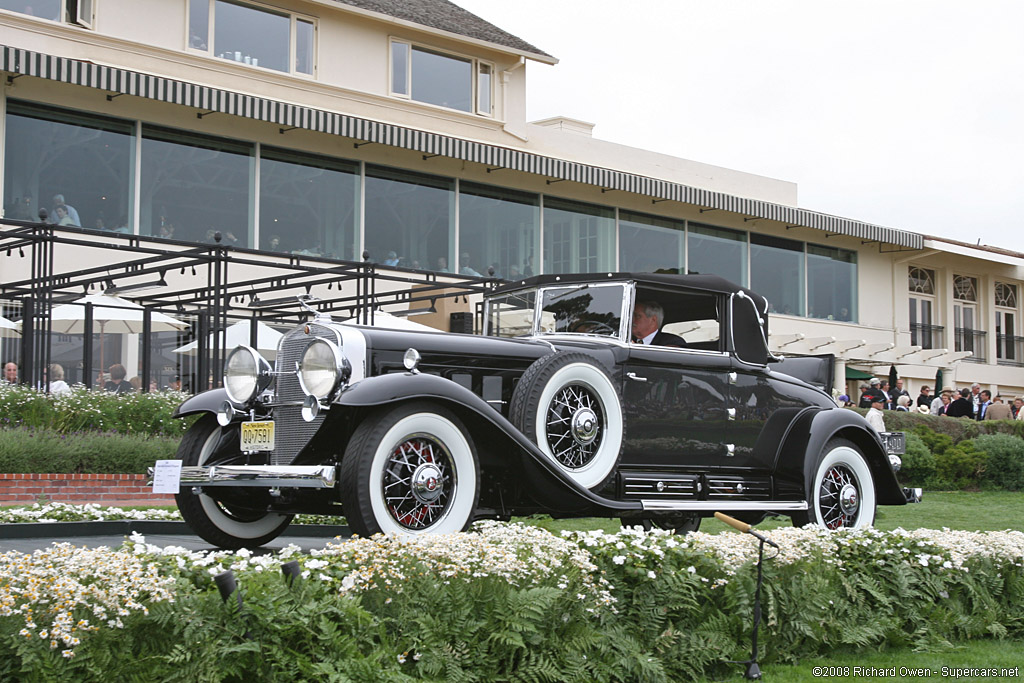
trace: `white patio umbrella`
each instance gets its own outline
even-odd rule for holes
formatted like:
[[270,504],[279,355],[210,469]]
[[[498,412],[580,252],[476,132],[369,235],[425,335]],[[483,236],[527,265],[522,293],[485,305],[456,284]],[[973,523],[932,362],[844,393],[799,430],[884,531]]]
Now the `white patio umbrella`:
[[20,332],[18,330],[19,324],[12,321],[0,315],[0,338],[17,338],[21,336]]
[[[275,359],[279,341],[283,334],[261,322],[256,321],[257,339],[257,350],[270,361]],[[250,336],[251,320],[244,320],[233,324],[226,328],[226,342],[224,332],[221,332],[221,349],[230,350],[240,345],[250,345]],[[173,350],[173,353],[194,356],[197,352],[199,341],[195,340]],[[210,333],[208,345],[212,348],[214,341],[214,333]]]
[[[93,322],[100,326],[100,368],[104,368],[103,348],[105,334],[140,334],[143,330],[143,316],[145,309],[139,304],[117,296],[104,294],[94,294],[83,297],[75,302],[54,307],[50,316],[52,333],[61,334],[84,334],[85,328],[86,304],[93,303]],[[177,331],[189,328],[189,324],[153,310],[151,314],[151,332]]]
[[[382,311],[375,311],[373,315],[373,327],[402,330],[415,331],[425,331],[438,332],[438,329],[412,321],[404,317],[392,315]],[[342,321],[346,324],[356,325],[361,324],[355,318]]]

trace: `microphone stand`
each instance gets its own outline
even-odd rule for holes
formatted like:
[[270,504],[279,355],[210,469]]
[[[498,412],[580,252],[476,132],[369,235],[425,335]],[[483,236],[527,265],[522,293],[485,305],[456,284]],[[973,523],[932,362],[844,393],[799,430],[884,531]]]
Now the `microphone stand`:
[[760,533],[752,529],[751,525],[719,512],[715,512],[715,517],[721,521],[744,533],[748,533],[759,540],[759,552],[757,566],[757,579],[754,598],[751,656],[749,660],[737,662],[746,665],[745,678],[749,680],[757,680],[762,678],[762,673],[757,661],[758,655],[758,647],[757,643],[758,631],[761,618],[761,605],[760,598],[763,581],[763,557],[764,547],[766,543],[778,549],[778,545]]

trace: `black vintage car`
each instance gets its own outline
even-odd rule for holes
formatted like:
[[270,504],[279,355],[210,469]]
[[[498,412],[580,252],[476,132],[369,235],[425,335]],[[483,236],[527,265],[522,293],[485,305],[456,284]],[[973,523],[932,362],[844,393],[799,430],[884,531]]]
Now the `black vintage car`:
[[[451,532],[465,529],[474,519],[534,514],[619,517],[626,523],[686,530],[697,528],[701,519],[719,510],[753,523],[772,513],[789,515],[796,524],[817,523],[832,528],[871,525],[877,504],[902,505],[915,495],[899,486],[886,444],[900,439],[878,435],[858,413],[841,409],[818,386],[779,371],[767,343],[767,302],[763,297],[716,276],[613,274],[539,277],[499,286],[486,297],[483,335],[398,331],[336,322],[321,313],[281,338],[276,369],[250,347],[236,347],[225,361],[224,387],[198,395],[181,404],[176,416],[202,414],[180,444],[181,488],[176,500],[186,521],[203,539],[226,548],[261,545],[281,534],[295,513],[343,514],[357,534]],[[636,302],[660,304],[672,346],[646,345],[631,339],[631,320]],[[811,380],[831,377],[827,359],[783,365]]]

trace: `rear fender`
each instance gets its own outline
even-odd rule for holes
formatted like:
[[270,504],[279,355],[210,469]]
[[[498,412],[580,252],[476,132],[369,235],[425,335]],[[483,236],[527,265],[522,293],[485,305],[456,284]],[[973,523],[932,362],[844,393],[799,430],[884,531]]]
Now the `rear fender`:
[[878,504],[895,505],[905,504],[906,499],[879,438],[877,434],[860,415],[851,411],[839,409],[820,409],[812,407],[804,410],[792,424],[777,453],[775,472],[780,484],[799,488],[810,501],[810,487],[813,480],[818,458],[828,441],[836,437],[845,438],[857,445],[864,455],[872,472]]
[[471,391],[453,381],[433,375],[418,373],[392,373],[362,380],[351,386],[335,400],[334,405],[349,408],[362,408],[387,405],[415,399],[432,399],[446,403],[460,413],[485,422],[493,434],[494,429],[524,454],[524,466],[541,476],[540,488],[546,490],[553,486],[563,498],[566,493],[576,498],[579,503],[612,511],[642,510],[639,501],[619,501],[603,498],[566,477],[536,446],[497,410]]

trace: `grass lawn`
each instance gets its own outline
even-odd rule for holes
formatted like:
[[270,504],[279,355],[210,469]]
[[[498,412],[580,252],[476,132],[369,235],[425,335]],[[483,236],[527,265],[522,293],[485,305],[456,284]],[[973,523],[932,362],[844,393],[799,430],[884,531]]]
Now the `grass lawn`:
[[[945,527],[953,529],[977,531],[1019,529],[1024,518],[1024,492],[991,491],[971,492],[926,492],[922,503],[902,506],[880,506],[877,512],[875,526],[882,530],[925,528],[939,529]],[[595,518],[569,519],[552,519],[546,516],[535,516],[518,520],[540,526],[556,533],[562,530],[586,530],[599,529],[614,533],[621,525],[617,519]],[[707,533],[734,532],[731,528],[711,517],[702,521],[700,530]],[[788,517],[770,517],[757,526],[760,530],[792,525]]]
[[[811,683],[816,681],[845,680],[889,682],[916,677],[930,677],[934,680],[980,681],[1018,681],[1024,671],[1024,644],[1019,641],[984,640],[961,643],[947,650],[936,652],[917,652],[907,649],[855,652],[838,652],[826,658],[808,659],[794,665],[773,664],[762,668],[763,680],[769,683]],[[1009,671],[997,671],[995,676],[969,676],[949,672],[943,676],[942,667],[954,669],[1005,669]],[[893,669],[895,675],[865,675],[865,669]],[[737,664],[737,673],[725,681],[744,681],[743,666]],[[853,667],[861,667],[859,673]],[[901,668],[913,670],[901,672]],[[825,668],[816,672],[817,667]]]

